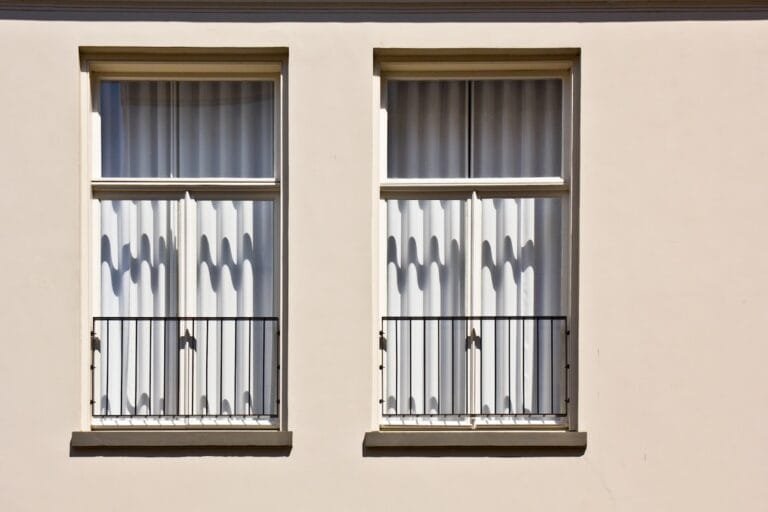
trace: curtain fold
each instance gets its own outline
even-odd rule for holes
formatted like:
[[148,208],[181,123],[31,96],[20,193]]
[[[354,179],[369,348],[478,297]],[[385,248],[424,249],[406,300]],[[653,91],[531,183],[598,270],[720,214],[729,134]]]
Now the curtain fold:
[[[101,230],[100,245],[101,289],[101,315],[112,317],[140,316],[159,317],[176,315],[176,269],[175,202],[160,200],[101,200],[100,205]],[[95,326],[100,335],[100,397],[94,409],[101,414],[144,414],[176,411],[176,402],[178,375],[176,326],[168,326],[163,321],[143,322],[102,321]]]
[[265,81],[102,81],[100,87],[100,106],[102,149],[102,176],[113,178],[262,178],[274,176],[274,120],[275,97],[274,82]]
[[[274,292],[274,201],[256,201],[206,200],[197,202],[198,255],[197,260],[197,308],[199,316],[237,317],[271,316],[275,315]],[[194,409],[213,414],[276,414],[277,324],[253,320],[248,322],[220,321],[200,322],[196,330],[197,341]]]
[[[387,205],[387,300],[388,316],[456,316],[465,314],[465,202],[461,200],[388,200]],[[466,388],[460,382],[465,382],[466,358],[464,338],[465,321],[431,321],[389,321],[385,327],[388,334],[387,347],[387,392],[386,409],[390,414],[403,413],[433,414],[445,411],[466,412]]]
[[485,80],[472,82],[472,145],[472,177],[484,178],[561,176],[562,142],[562,81],[555,79],[542,80]]
[[465,178],[467,171],[467,144],[466,95],[467,85],[465,81],[389,81],[387,86],[388,142],[388,178]]

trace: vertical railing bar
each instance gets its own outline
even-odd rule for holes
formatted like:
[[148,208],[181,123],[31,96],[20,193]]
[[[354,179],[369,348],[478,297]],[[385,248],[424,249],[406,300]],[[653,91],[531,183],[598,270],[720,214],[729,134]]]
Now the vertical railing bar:
[[380,363],[380,402],[381,416],[383,417],[385,413],[385,398],[384,375],[384,360],[386,349],[385,351],[384,341],[388,338],[385,338],[384,333],[384,328],[385,322],[382,318],[381,323],[381,328],[379,332],[379,341]]
[[436,411],[438,415],[441,414],[441,402],[440,398],[441,390],[441,375],[442,363],[440,355],[440,347],[441,343],[440,330],[440,320],[437,320],[436,324],[437,326],[437,376]]
[[148,408],[148,415],[151,416],[152,414],[152,373],[154,368],[153,359],[153,346],[152,339],[153,321],[149,321],[149,368],[148,399],[149,403]]
[[220,366],[219,371],[219,405],[218,414],[223,416],[223,320],[219,319],[219,349],[218,353]]
[[536,387],[532,391],[533,393],[535,389],[535,394],[536,408],[532,410],[532,414],[538,414],[540,411],[540,389],[539,382],[540,378],[539,371],[540,367],[538,354],[539,350],[539,319],[536,320],[535,337],[533,341],[534,347],[534,351],[532,365],[532,379],[535,382],[531,383]]
[[280,382],[281,360],[280,333],[279,324],[277,320],[272,320],[275,327],[274,331],[275,347],[275,364],[276,368],[275,379],[275,406],[274,415],[279,416],[280,397],[281,381]]
[[400,396],[399,357],[398,351],[399,339],[399,320],[395,320],[395,368],[396,372],[395,387],[395,414],[399,414],[400,409],[398,405],[401,405],[400,400],[399,401]]
[[253,391],[252,387],[253,383],[252,372],[252,324],[253,320],[249,319],[248,322],[248,414],[253,416]]
[[480,396],[479,413],[482,414],[483,410],[483,406],[484,376],[483,353],[482,349],[483,337],[483,323],[482,318],[479,323],[480,327],[480,332],[479,339],[475,340],[480,359]]
[[266,415],[266,361],[265,357],[266,353],[265,347],[266,345],[266,322],[262,319],[262,415]]
[[177,365],[176,372],[177,370],[176,387],[177,394],[176,409],[176,416],[181,415],[180,404],[181,376],[181,371],[180,373],[181,365],[181,347],[180,343],[182,339],[182,333],[180,332],[181,326],[181,322],[177,317],[176,322],[176,330],[177,348],[176,352],[177,356]]
[[497,387],[498,387],[498,338],[496,334],[498,329],[497,321],[498,320],[494,319],[494,384],[493,389],[494,397],[494,414],[498,414],[498,403],[497,398],[499,394]]
[[564,396],[562,414],[567,414],[568,410],[568,403],[570,399],[569,394],[569,384],[568,386],[570,367],[569,363],[568,340],[569,334],[567,322],[567,318],[563,318],[564,332],[564,380],[564,385],[565,389]]
[[[190,413],[194,416],[195,410],[195,387],[196,375],[197,359],[198,358],[194,357],[194,364],[190,365],[191,379],[191,395],[190,399],[191,403],[191,409]],[[192,319],[192,340],[194,343],[195,350],[194,353],[196,357],[197,351],[197,344],[195,324],[195,319]]]
[[422,377],[423,383],[423,387],[422,391],[423,397],[423,413],[426,414],[427,413],[427,409],[426,405],[427,401],[426,373],[426,361],[427,357],[426,344],[426,319],[423,319],[423,330],[422,334],[423,342],[423,354],[422,352],[423,372]]
[[209,393],[209,385],[208,381],[209,377],[209,319],[206,318],[205,329],[206,329],[205,340],[205,414],[208,415],[210,414]]
[[94,339],[96,336],[96,321],[94,318],[92,321],[92,326],[90,343],[91,361],[90,367],[91,377],[91,398],[90,396],[91,404],[91,415],[95,417],[95,405],[96,401],[95,392],[95,346]]
[[233,414],[237,417],[237,404],[239,400],[237,390],[238,359],[237,341],[237,337],[238,325],[237,319],[232,320],[234,332],[233,349],[234,363],[233,374]]
[[167,388],[168,378],[169,373],[167,365],[166,347],[167,343],[167,320],[165,317],[163,320],[163,388],[163,408],[162,406],[163,415],[167,415],[168,401],[168,392]]
[[124,362],[124,356],[123,358],[124,350],[124,319],[120,319],[120,372],[119,376],[120,386],[120,408],[117,415],[122,415],[123,407],[123,384]]
[[412,327],[413,319],[409,319],[409,331],[408,335],[409,345],[409,385],[408,404],[409,408],[409,415],[412,415],[413,398],[412,385],[413,360],[412,341]]
[[106,339],[106,391],[105,398],[106,396],[105,413],[107,415],[109,415],[111,409],[111,405],[109,393],[109,353],[110,323],[110,319],[106,319],[107,324],[106,327],[107,334]]
[[135,362],[134,375],[135,379],[134,400],[134,414],[138,416],[138,354],[139,350],[138,345],[138,318],[135,321],[135,339],[134,343],[135,347]]
[[554,414],[554,386],[555,382],[554,375],[554,320],[550,318],[550,381],[551,379],[550,388],[550,414]]
[[455,371],[455,349],[454,345],[455,341],[454,339],[455,323],[454,319],[451,319],[451,370],[450,374],[451,380],[451,411],[452,415],[455,415],[455,382],[456,378]]
[[[512,371],[512,319],[507,317],[507,365],[509,369],[509,413],[514,415],[515,411],[512,408],[512,391],[517,387],[512,385],[513,374]],[[525,385],[525,368],[521,373],[523,374],[523,385]],[[525,399],[525,388],[523,388],[523,402]],[[523,322],[523,329],[525,329],[525,322]],[[523,364],[525,364],[525,358],[523,358]],[[525,410],[525,405],[523,405],[523,410]]]

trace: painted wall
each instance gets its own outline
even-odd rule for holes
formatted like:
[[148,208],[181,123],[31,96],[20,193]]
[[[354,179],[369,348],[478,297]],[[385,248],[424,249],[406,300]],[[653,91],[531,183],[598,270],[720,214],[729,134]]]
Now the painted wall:
[[[768,353],[764,326],[768,296],[768,21],[699,21],[512,23],[480,22],[156,22],[146,21],[0,20],[0,326],[0,435],[0,507],[4,510],[213,510],[468,510],[472,509],[601,510],[764,510],[768,501],[768,389],[765,366]],[[289,51],[289,382],[290,429],[296,433],[290,457],[69,457],[69,433],[82,427],[84,363],[81,358],[82,291],[79,66],[78,46],[180,46],[287,47]],[[373,167],[373,49],[382,47],[471,48],[581,47],[580,429],[589,432],[589,446],[582,457],[431,457],[363,458],[362,434],[373,427],[375,315],[374,221],[376,176]]]

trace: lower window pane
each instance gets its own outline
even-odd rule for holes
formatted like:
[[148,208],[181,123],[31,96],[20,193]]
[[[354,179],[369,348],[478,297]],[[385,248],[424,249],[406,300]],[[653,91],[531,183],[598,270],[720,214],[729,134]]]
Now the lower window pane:
[[466,321],[410,320],[404,316],[455,316],[464,314],[465,292],[465,200],[390,200],[386,202],[387,212],[387,310],[392,319],[385,321],[387,385],[384,414],[431,415],[464,413],[467,407],[465,334]]
[[176,336],[163,333],[176,329],[165,321],[126,321],[120,319],[127,317],[162,317],[176,315],[176,240],[175,231],[176,203],[164,200],[103,200],[99,202],[101,231],[100,242],[100,314],[111,319],[94,321],[94,329],[99,335],[98,359],[98,393],[95,397],[94,415],[162,414],[177,410],[178,379],[176,358],[171,356],[176,350]]
[[195,374],[192,395],[192,408],[195,413],[209,415],[277,415],[277,320],[271,318],[275,311],[274,278],[274,201],[204,200],[197,202],[197,308],[199,317],[237,317],[237,320],[212,320],[196,322],[194,362]]
[[482,414],[550,415],[564,413],[565,320],[556,317],[565,314],[563,303],[563,226],[563,198],[517,198],[513,199],[482,199],[481,304],[483,315],[508,318],[483,321],[482,332],[480,399]]

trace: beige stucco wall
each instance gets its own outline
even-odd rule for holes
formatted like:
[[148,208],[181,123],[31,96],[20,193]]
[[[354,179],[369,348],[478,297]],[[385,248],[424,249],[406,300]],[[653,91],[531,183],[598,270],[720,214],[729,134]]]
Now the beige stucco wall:
[[[768,499],[768,406],[766,320],[768,301],[768,21],[544,23],[253,23],[0,21],[0,326],[0,510],[258,510],[566,510],[766,510]],[[289,286],[289,427],[295,434],[290,457],[69,457],[69,433],[81,428],[82,392],[81,281],[79,46],[277,46],[289,48],[290,281]],[[582,457],[364,457],[361,447],[363,433],[372,428],[375,273],[372,75],[373,49],[379,47],[581,47],[580,429],[589,432],[589,446]]]

